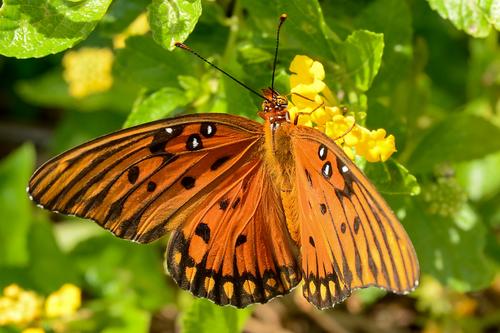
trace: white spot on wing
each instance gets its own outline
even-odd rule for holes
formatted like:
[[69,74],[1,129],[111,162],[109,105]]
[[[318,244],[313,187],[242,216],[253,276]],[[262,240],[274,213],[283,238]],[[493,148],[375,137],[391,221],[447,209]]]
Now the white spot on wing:
[[330,175],[330,164],[325,164],[323,168],[323,172],[324,176],[329,177]]
[[44,209],[44,206],[40,204],[35,205],[40,208]]
[[193,137],[192,142],[192,146],[193,148],[197,148],[199,146],[199,142],[197,138],[195,137]]
[[165,130],[168,134],[172,134],[173,133],[173,129],[169,127],[165,128]]
[[213,131],[213,129],[211,125],[208,125],[207,128],[207,135],[210,135]]
[[341,169],[343,173],[345,173],[349,171],[348,167],[344,165]]
[[321,158],[324,158],[326,149],[323,145],[320,149],[320,150],[319,154]]

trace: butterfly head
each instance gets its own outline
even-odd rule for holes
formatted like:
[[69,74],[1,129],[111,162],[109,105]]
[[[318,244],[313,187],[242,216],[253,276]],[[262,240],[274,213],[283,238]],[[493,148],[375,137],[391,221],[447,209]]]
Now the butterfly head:
[[288,105],[288,101],[286,97],[281,95],[275,91],[270,88],[266,88],[268,89],[263,89],[263,93],[266,98],[262,104],[262,110],[259,114],[261,117],[267,120],[272,124],[277,123],[288,122],[290,121],[289,114],[287,109]]

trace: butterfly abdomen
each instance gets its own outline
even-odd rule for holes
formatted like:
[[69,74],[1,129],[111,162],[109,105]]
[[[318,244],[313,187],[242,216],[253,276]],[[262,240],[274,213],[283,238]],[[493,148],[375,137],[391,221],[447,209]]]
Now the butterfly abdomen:
[[266,131],[265,140],[265,162],[276,188],[279,190],[281,199],[285,214],[288,232],[295,243],[299,245],[300,235],[300,231],[298,221],[298,214],[297,191],[294,180],[295,176],[295,159],[290,135],[290,131],[293,125],[286,123],[282,123],[273,131],[270,125],[266,123],[265,127]]

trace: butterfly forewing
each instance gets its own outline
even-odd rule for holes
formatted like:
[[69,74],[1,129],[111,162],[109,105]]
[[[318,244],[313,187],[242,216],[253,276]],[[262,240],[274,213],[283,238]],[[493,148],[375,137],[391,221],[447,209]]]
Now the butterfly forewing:
[[220,114],[199,114],[155,122],[124,130],[102,137],[64,153],[47,162],[35,172],[29,183],[29,193],[35,202],[50,210],[92,219],[122,238],[143,242],[153,241],[182,222],[182,213],[191,209],[196,203],[196,198],[214,187],[242,163],[256,154],[262,145],[263,135],[261,125],[245,118]]
[[296,259],[295,247],[287,233],[285,217],[277,191],[271,182],[261,159],[257,157],[242,165],[213,189],[212,193],[200,202],[202,208],[186,217],[186,223],[174,232],[169,242],[167,253],[167,263],[169,271],[176,282],[183,288],[189,290],[195,295],[208,298],[221,305],[230,304],[240,308],[258,302],[262,303],[276,296],[288,293],[300,280],[300,273]]
[[304,283],[303,292],[305,297],[319,308],[330,307],[346,298],[353,289],[370,286],[378,286],[397,293],[405,293],[411,291],[417,285],[419,271],[417,259],[412,244],[403,228],[389,207],[362,173],[333,141],[318,131],[308,127],[296,126],[291,133],[296,165],[296,179],[298,210],[299,215],[301,252]]

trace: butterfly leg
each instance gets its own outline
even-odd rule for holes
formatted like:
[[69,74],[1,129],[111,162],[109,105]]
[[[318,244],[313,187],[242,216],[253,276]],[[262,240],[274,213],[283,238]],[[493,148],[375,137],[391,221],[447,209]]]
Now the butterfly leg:
[[302,115],[310,115],[312,114],[324,106],[325,104],[323,101],[321,104],[317,106],[312,110],[308,112],[297,112],[294,116],[294,125],[297,125],[298,123],[299,117]]

